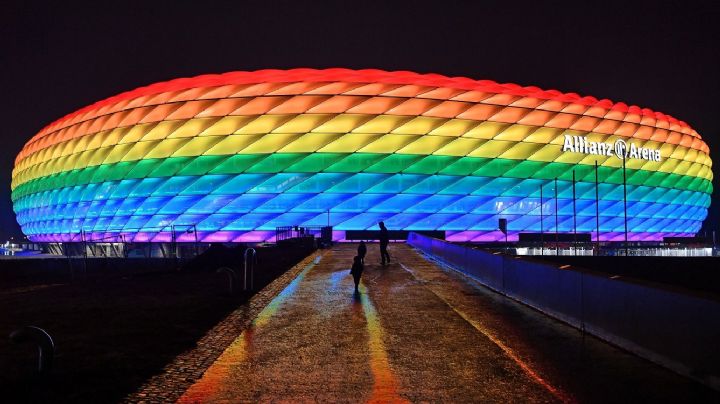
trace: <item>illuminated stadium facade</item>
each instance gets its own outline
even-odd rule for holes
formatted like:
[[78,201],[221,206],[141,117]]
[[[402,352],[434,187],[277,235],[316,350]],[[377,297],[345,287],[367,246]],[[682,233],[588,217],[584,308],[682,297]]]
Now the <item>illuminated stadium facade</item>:
[[[169,241],[174,227],[193,227],[201,241],[261,241],[273,239],[277,226],[333,226],[335,238],[343,239],[345,230],[374,229],[381,220],[394,230],[445,230],[447,239],[458,241],[504,241],[497,219],[506,217],[511,241],[521,232],[583,232],[595,234],[599,209],[600,240],[623,240],[625,236],[624,206],[627,200],[628,239],[640,241],[694,235],[701,227],[710,203],[712,173],[708,147],[690,126],[669,116],[633,106],[532,87],[408,72],[297,69],[226,73],[159,83],[114,96],[61,118],[36,134],[17,155],[12,182],[14,209],[23,231],[33,241],[65,241],[94,240],[133,241]],[[623,184],[623,160],[626,167],[626,199]],[[178,240],[194,240],[194,234],[183,234]]]

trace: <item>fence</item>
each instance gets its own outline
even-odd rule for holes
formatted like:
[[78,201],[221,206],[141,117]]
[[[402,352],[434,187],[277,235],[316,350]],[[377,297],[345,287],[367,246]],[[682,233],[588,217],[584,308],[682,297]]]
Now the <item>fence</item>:
[[647,256],[707,257],[716,255],[716,250],[712,244],[702,244],[680,245],[670,243],[648,242],[634,242],[626,247],[623,243],[613,242],[603,242],[599,244],[595,242],[571,243],[554,243],[520,242],[518,243],[500,243],[468,244],[475,246],[479,246],[487,250],[506,252],[524,256],[555,256]]
[[318,239],[323,243],[331,244],[332,240],[332,226],[281,226],[276,228],[276,242],[281,242],[292,239],[305,238],[314,238]]
[[503,254],[499,252],[492,253],[412,233],[407,242],[429,255],[470,276],[490,288],[582,330],[714,388],[720,390],[720,351],[717,347],[717,339],[720,334],[720,301],[714,298],[659,288],[637,282],[629,282],[563,265],[556,265]]

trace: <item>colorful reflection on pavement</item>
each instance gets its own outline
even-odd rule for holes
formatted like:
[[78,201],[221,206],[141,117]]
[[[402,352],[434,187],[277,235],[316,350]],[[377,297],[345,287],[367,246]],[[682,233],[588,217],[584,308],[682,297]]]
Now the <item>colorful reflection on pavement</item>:
[[204,374],[202,378],[188,389],[179,399],[177,403],[193,403],[213,401],[213,394],[225,383],[230,379],[231,368],[247,359],[247,354],[252,344],[253,334],[257,328],[266,325],[282,304],[295,292],[307,273],[320,262],[322,256],[319,255],[312,263],[307,265],[300,274],[271,301],[252,322],[249,328],[242,333],[223,353]]
[[377,312],[369,297],[367,289],[363,282],[360,286],[360,293],[357,300],[362,307],[366,319],[369,336],[370,364],[374,380],[371,398],[367,401],[370,403],[392,403],[409,402],[398,395],[398,390],[399,385],[397,379],[390,366],[387,353],[383,341],[383,329]]

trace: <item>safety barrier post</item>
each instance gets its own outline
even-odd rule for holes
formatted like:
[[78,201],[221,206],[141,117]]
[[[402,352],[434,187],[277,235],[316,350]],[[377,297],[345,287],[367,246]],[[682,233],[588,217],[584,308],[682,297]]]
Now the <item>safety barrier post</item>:
[[54,343],[50,335],[44,330],[35,326],[27,326],[14,330],[9,336],[10,340],[16,343],[31,342],[37,345],[39,354],[38,361],[38,373],[42,376],[47,374],[50,370],[52,366],[54,354]]
[[248,270],[248,254],[253,253],[250,257],[251,263],[250,261],[251,266],[250,281],[250,290],[254,290],[254,271],[256,259],[256,250],[253,248],[247,248],[244,253],[244,272],[243,287],[246,292],[248,290],[247,286]]

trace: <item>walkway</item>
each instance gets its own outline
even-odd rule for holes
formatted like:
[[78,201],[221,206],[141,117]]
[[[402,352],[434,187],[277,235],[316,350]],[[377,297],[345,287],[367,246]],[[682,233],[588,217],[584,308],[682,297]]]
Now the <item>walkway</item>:
[[435,265],[404,244],[391,245],[394,262],[388,267],[377,266],[377,245],[370,245],[360,296],[353,296],[349,268],[357,245],[342,244],[325,253],[308,266],[269,304],[181,398],[179,402],[257,402],[261,401],[324,402],[532,402],[683,401],[712,399],[714,392],[591,338],[583,338],[578,332],[484,289],[458,274]]

